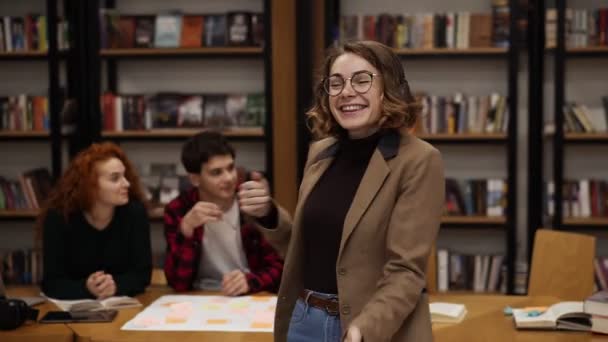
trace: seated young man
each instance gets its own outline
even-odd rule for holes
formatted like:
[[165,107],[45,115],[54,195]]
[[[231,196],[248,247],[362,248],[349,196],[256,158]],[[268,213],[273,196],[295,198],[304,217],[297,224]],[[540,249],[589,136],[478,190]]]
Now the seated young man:
[[[181,158],[182,163],[188,174],[193,188],[181,194],[166,206],[164,215],[165,235],[167,243],[166,257],[164,270],[169,285],[179,292],[192,289],[221,290],[224,295],[234,296],[262,291],[277,291],[283,267],[283,261],[254,225],[245,221],[236,196],[237,189],[244,179],[239,179],[235,165],[235,151],[220,133],[208,131],[200,133],[192,137],[183,145]],[[247,212],[262,220],[276,208],[263,208],[257,211],[246,208]],[[256,186],[263,185],[263,189],[257,191],[269,193],[267,182],[255,171],[252,175]]]

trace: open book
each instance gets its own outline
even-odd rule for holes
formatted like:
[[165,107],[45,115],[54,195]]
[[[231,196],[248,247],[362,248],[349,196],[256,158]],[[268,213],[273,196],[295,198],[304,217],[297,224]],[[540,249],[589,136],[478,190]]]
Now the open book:
[[458,323],[462,321],[466,315],[467,311],[465,305],[460,304],[436,302],[430,304],[431,319],[433,323]]
[[518,329],[537,329],[589,331],[591,327],[591,316],[583,311],[583,302],[570,301],[572,302],[561,302],[550,306],[545,309],[541,308],[513,309],[513,315],[515,324]]
[[112,297],[102,300],[87,299],[77,300],[60,300],[51,298],[47,298],[62,310],[72,312],[89,311],[95,311],[111,309],[121,309],[125,308],[138,307],[142,305],[138,300],[132,297],[124,296],[117,297]]

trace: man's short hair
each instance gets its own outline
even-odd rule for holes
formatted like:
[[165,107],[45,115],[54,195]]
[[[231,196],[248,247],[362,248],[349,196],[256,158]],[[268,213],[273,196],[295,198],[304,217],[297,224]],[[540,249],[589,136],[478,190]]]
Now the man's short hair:
[[203,164],[207,162],[214,156],[220,156],[229,155],[235,158],[235,153],[234,148],[230,145],[225,137],[221,133],[214,131],[203,131],[191,137],[182,147],[181,160],[184,167],[188,173],[199,174],[201,171]]

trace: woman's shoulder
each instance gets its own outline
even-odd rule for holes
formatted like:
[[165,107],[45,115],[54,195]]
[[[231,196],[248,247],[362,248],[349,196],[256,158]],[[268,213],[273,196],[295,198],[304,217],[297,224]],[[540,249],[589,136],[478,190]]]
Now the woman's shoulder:
[[67,220],[63,213],[60,209],[56,208],[48,208],[44,214],[44,220],[45,222],[56,223],[62,223],[62,224],[71,222],[76,214],[73,214],[75,213],[69,215]]
[[142,215],[147,216],[147,210],[145,204],[138,200],[131,199],[128,203],[120,207],[119,207],[121,211],[129,216],[135,217],[139,217]]
[[419,158],[424,159],[432,157],[434,155],[441,155],[438,149],[426,141],[419,138],[412,133],[407,132],[403,133],[402,131],[401,136],[401,141],[398,155],[402,157]]

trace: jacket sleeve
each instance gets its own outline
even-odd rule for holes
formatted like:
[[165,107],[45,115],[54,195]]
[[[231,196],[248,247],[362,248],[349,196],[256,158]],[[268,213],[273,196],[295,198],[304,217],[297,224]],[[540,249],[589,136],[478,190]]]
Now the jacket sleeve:
[[249,255],[247,256],[249,265],[251,271],[245,275],[250,289],[249,293],[254,293],[262,291],[276,292],[278,290],[283,269],[283,261],[277,252],[263,237],[255,228],[251,228],[251,232],[252,237],[248,238],[248,247],[246,251]]
[[129,218],[133,222],[131,234],[129,238],[130,260],[124,261],[129,264],[128,271],[121,274],[113,275],[117,288],[116,295],[125,295],[132,296],[144,292],[146,287],[150,284],[152,265],[150,234],[150,225],[148,215],[146,209],[143,204],[138,203],[133,206],[133,211],[128,214],[133,216]]
[[180,230],[180,226],[184,215],[171,203],[165,207],[164,220],[164,231],[167,245],[166,252],[164,269],[166,278],[169,285],[177,291],[186,291],[191,290],[198,256],[200,252],[200,241],[195,240],[196,234],[189,238],[185,237]]
[[68,257],[67,252],[66,238],[68,234],[66,224],[61,214],[50,209],[43,223],[43,248],[44,252],[43,261],[43,271],[42,290],[46,296],[61,299],[72,299],[95,298],[88,290],[86,286],[86,278],[76,279],[70,277],[68,267],[65,261]]
[[365,341],[389,341],[414,309],[425,285],[425,272],[429,254],[438,232],[444,201],[444,181],[443,166],[440,154],[436,149],[432,149],[413,162],[412,169],[404,172],[400,193],[390,218],[386,239],[386,250],[387,260],[383,269],[383,277],[377,282],[377,289],[358,316],[350,323],[360,328]]

